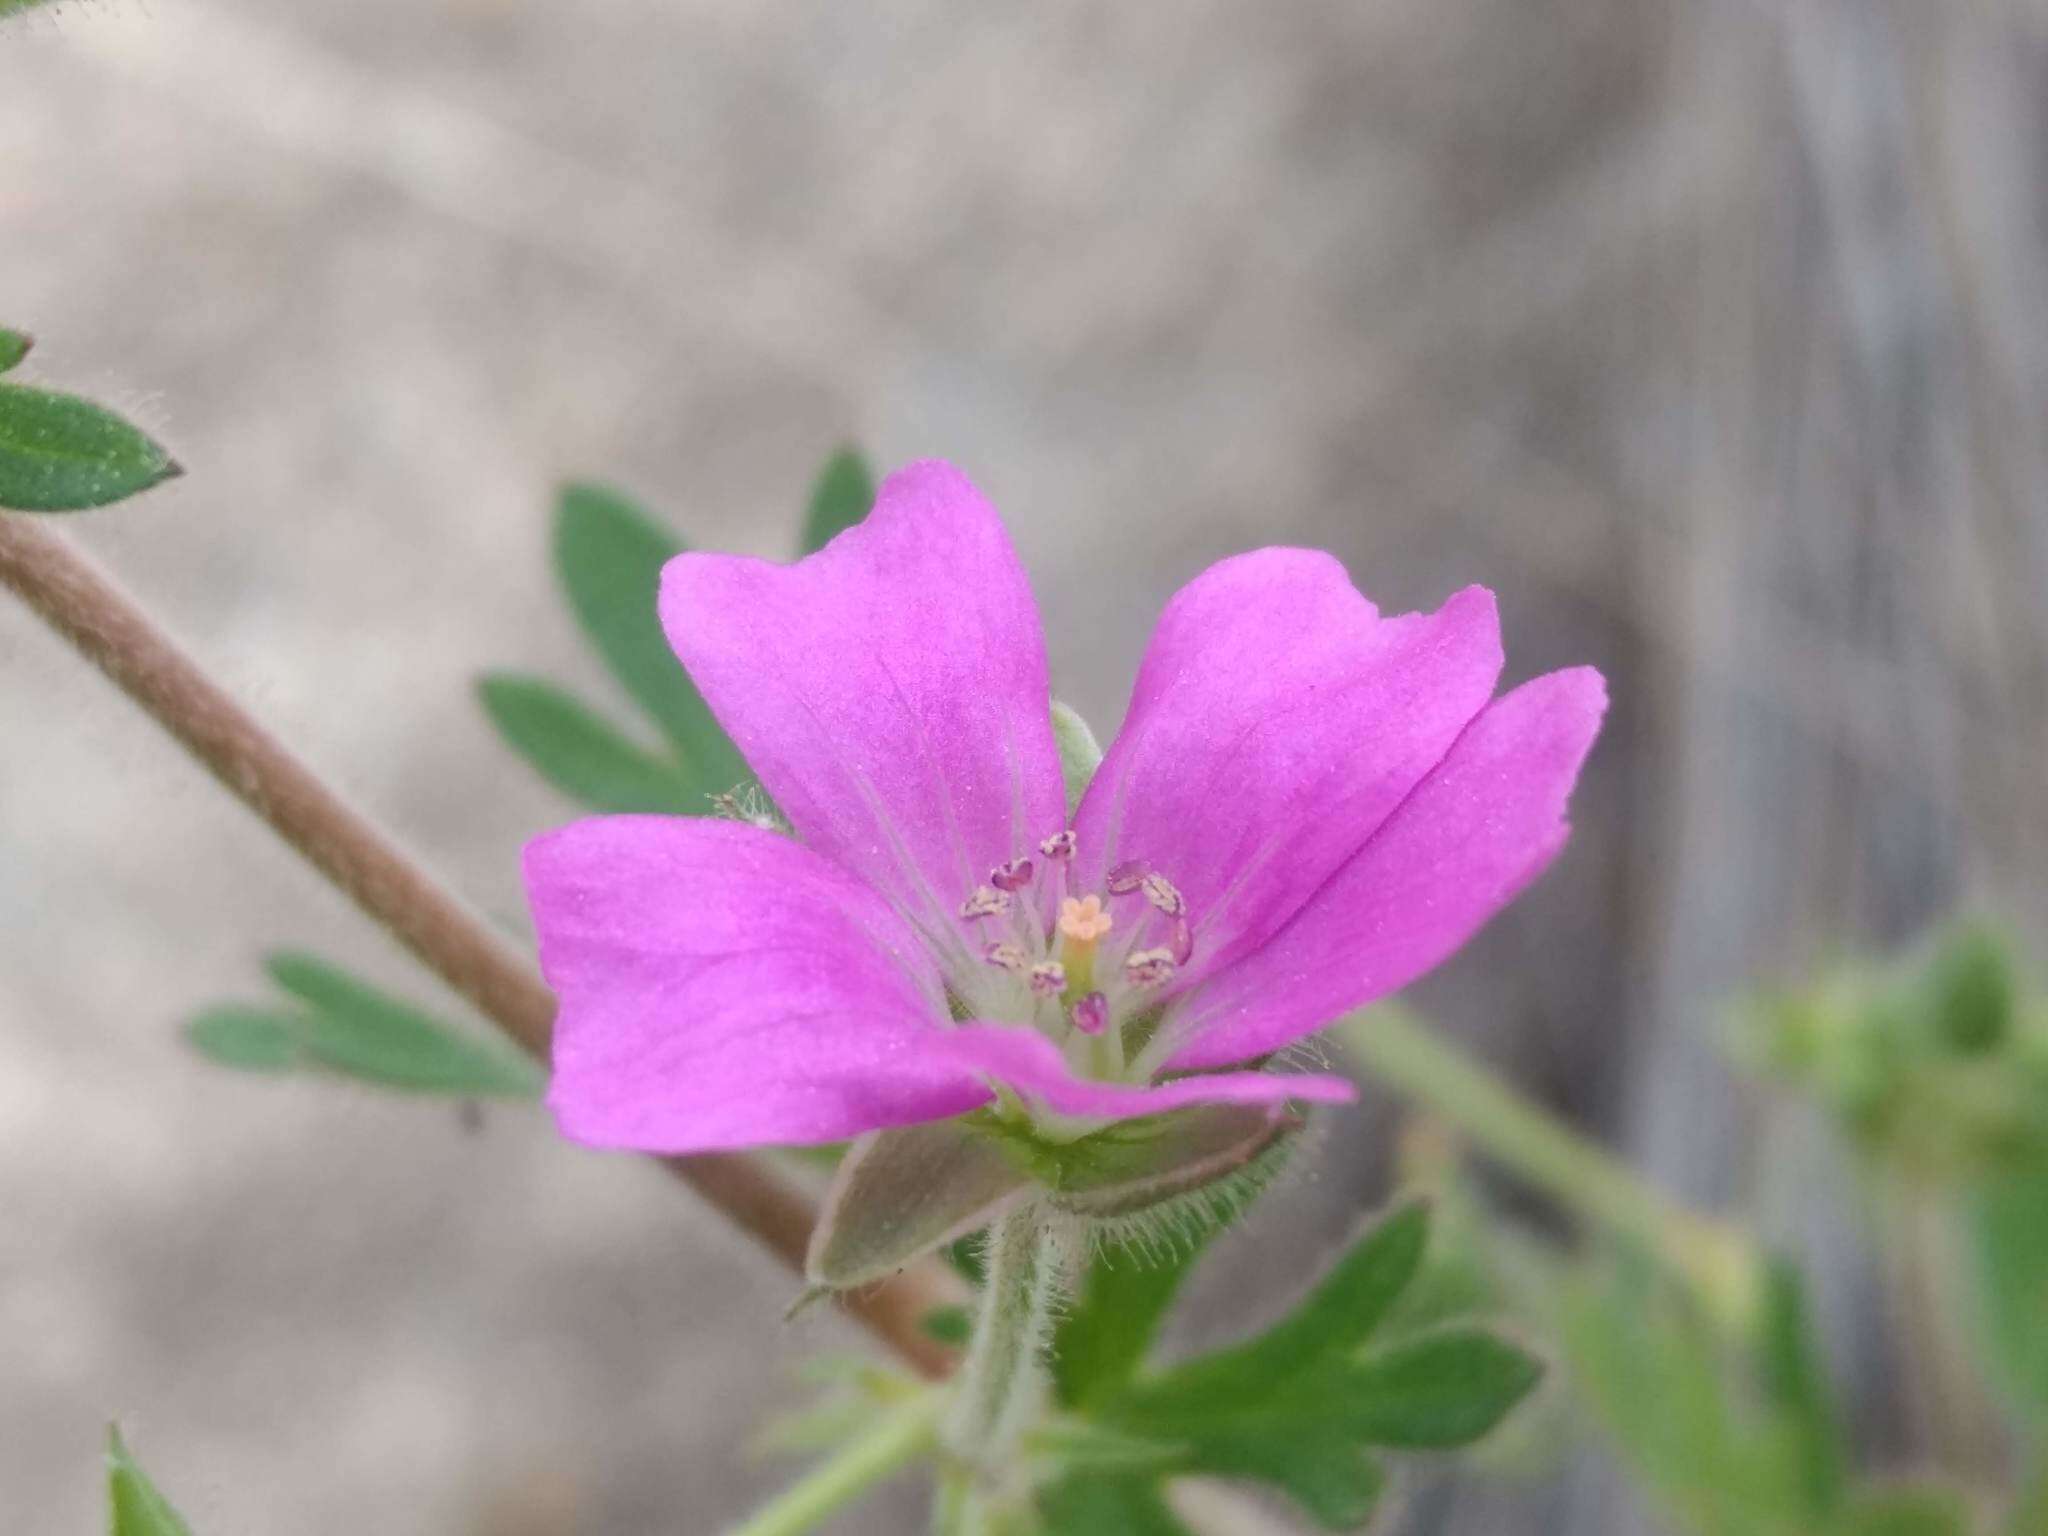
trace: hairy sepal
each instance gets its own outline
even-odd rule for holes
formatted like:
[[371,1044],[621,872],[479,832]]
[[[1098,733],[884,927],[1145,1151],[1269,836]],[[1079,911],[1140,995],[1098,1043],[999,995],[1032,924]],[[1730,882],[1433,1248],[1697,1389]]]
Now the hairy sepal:
[[806,1276],[816,1285],[839,1290],[878,1281],[924,1254],[989,1225],[1031,1187],[1030,1174],[1000,1146],[956,1119],[868,1133],[855,1141],[837,1169],[807,1255]]

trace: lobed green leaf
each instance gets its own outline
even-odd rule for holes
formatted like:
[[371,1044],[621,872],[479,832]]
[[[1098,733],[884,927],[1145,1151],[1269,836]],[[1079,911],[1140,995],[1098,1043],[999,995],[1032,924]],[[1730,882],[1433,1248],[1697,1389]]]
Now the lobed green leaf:
[[1038,1503],[1046,1532],[1064,1536],[1192,1536],[1166,1503],[1155,1481],[1149,1478],[1080,1473],[1063,1479],[1039,1492]]
[[[1083,1370],[1079,1387],[1102,1422],[1126,1433],[1185,1447],[1172,1470],[1262,1480],[1282,1489],[1318,1522],[1331,1529],[1349,1529],[1370,1518],[1386,1482],[1376,1448],[1439,1449],[1467,1445],[1490,1431],[1540,1380],[1542,1365],[1520,1348],[1485,1329],[1450,1327],[1414,1333],[1369,1354],[1358,1354],[1392,1312],[1421,1266],[1428,1235],[1428,1209],[1417,1202],[1399,1206],[1362,1233],[1295,1309],[1266,1332],[1247,1342],[1120,1385],[1134,1363],[1114,1346],[1096,1345],[1105,1358]],[[1141,1312],[1135,1322],[1143,1340],[1157,1321]],[[1164,1297],[1141,1303],[1164,1309]]]
[[478,679],[479,698],[502,738],[554,787],[593,810],[605,813],[701,814],[707,807],[706,795],[675,762],[641,749],[568,692],[540,678],[495,672]]
[[1130,1244],[1107,1244],[1092,1259],[1072,1302],[1057,1322],[1052,1348],[1053,1382],[1062,1403],[1087,1408],[1126,1385],[1143,1362],[1196,1256],[1212,1230],[1199,1230],[1192,1238],[1161,1253],[1147,1253]]
[[1363,1443],[1407,1449],[1447,1449],[1465,1446],[1485,1436],[1538,1384],[1544,1371],[1541,1362],[1510,1341],[1480,1328],[1452,1328],[1420,1335],[1327,1373],[1325,1415]]
[[108,410],[79,397],[16,384],[0,384],[0,507],[35,512],[72,511],[102,506],[127,498],[182,472],[160,445]]
[[1323,1358],[1349,1351],[1366,1342],[1418,1273],[1427,1243],[1429,1216],[1427,1205],[1415,1202],[1397,1207],[1364,1230],[1295,1309],[1266,1332],[1242,1344],[1186,1362],[1140,1385],[1137,1400],[1148,1406],[1157,1405],[1174,1421],[1232,1416],[1254,1403],[1292,1389],[1303,1370]]

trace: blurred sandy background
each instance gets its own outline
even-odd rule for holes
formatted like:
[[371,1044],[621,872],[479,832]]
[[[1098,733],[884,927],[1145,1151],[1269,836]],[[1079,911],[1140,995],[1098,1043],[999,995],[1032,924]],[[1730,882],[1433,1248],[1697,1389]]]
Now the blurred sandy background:
[[[1578,840],[1544,886],[1420,994],[1440,1019],[1692,1199],[1744,1211],[1818,1260],[1868,1454],[1903,1465],[1941,1452],[1931,1408],[1898,1392],[1897,1328],[1824,1137],[1722,1067],[1719,1007],[1743,985],[1977,901],[2048,932],[2048,22],[2030,5],[1897,0],[1379,0],[1347,5],[808,6],[715,0],[103,1],[0,26],[0,317],[41,337],[36,376],[122,405],[174,446],[190,477],[141,504],[68,524],[268,720],[485,908],[521,925],[516,846],[567,809],[496,745],[467,691],[482,666],[522,666],[603,688],[548,583],[545,501],[564,474],[616,477],[702,545],[784,550],[812,467],[849,436],[886,464],[935,452],[961,461],[1008,513],[1046,609],[1058,689],[1110,728],[1158,603],[1210,558],[1257,541],[1330,546],[1385,608],[1431,605],[1468,580],[1500,590],[1514,678],[1582,659],[1608,670],[1617,710],[1577,802]],[[443,1109],[210,1071],[181,1050],[174,1027],[201,1003],[254,992],[261,947],[314,946],[436,1002],[440,996],[21,611],[0,602],[0,1529],[96,1529],[96,1441],[115,1414],[204,1535],[634,1536],[716,1531],[782,1473],[744,1450],[807,1349],[860,1346],[829,1317],[781,1326],[791,1280],[643,1168],[558,1146],[539,1116],[499,1111],[474,1135]],[[1278,1305],[1339,1224],[1383,1195],[1385,1105],[1346,1119],[1311,1186],[1212,1261],[1195,1330],[1234,1328]],[[1538,1489],[1450,1485],[1414,1470],[1403,1532],[1652,1530],[1594,1457]],[[873,1534],[914,1528],[907,1498],[836,1527]]]

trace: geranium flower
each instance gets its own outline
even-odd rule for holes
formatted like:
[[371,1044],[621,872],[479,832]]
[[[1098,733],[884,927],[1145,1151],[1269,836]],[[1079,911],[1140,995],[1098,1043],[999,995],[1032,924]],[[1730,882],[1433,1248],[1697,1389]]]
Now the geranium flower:
[[1588,667],[1552,673],[1494,699],[1502,655],[1492,594],[1470,587],[1433,613],[1382,617],[1327,553],[1268,547],[1215,564],[1171,599],[1150,642],[1123,725],[1070,820],[1053,729],[1042,623],[1018,557],[990,504],[949,464],[925,461],[888,479],[868,519],[796,564],[686,552],[664,569],[659,612],[678,657],[794,832],[714,819],[622,816],[584,820],[533,841],[524,862],[545,973],[560,999],[549,1102],[565,1134],[584,1143],[673,1153],[823,1141],[970,1112],[996,1098],[1073,1130],[1195,1103],[1348,1099],[1344,1079],[1261,1070],[1268,1058],[1355,1007],[1401,988],[1445,958],[1544,869],[1566,841],[1565,803],[1605,707],[1603,680]]

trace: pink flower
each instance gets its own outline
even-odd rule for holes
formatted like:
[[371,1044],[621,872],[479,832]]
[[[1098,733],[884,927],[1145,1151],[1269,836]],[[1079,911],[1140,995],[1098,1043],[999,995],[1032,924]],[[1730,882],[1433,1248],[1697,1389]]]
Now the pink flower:
[[973,1111],[1000,1085],[1037,1113],[1089,1122],[1145,1115],[1200,1101],[1340,1100],[1352,1095],[1343,1079],[1259,1071],[1256,1064],[1363,1003],[1395,992],[1444,959],[1544,869],[1566,841],[1565,802],[1605,709],[1603,679],[1588,667],[1552,673],[1494,699],[1502,658],[1493,597],[1471,587],[1433,613],[1382,618],[1326,553],[1268,547],[1215,564],[1169,602],[1142,665],[1124,724],[1069,822],[1053,731],[1042,624],[1016,553],[989,503],[950,465],[925,461],[888,479],[869,518],[796,565],[690,552],[666,566],[659,605],[671,644],[796,835],[729,821],[635,815],[584,820],[533,841],[524,862],[545,974],[561,999],[549,1102],[565,1134],[588,1144],[670,1152],[817,1142]]

